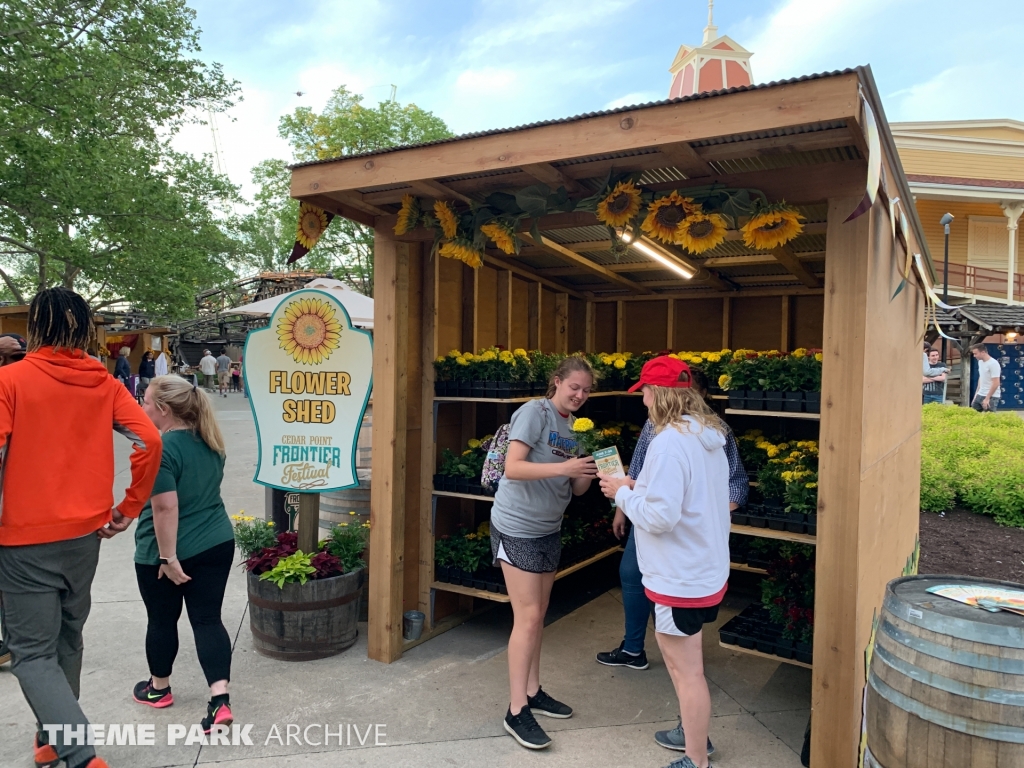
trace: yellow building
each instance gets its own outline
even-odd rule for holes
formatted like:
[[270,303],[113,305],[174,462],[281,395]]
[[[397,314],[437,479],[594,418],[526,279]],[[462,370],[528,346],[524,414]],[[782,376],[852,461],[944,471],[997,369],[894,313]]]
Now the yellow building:
[[953,304],[974,302],[1024,304],[1024,270],[1017,237],[1018,222],[1024,209],[1024,122],[1009,120],[973,120],[969,121],[892,123],[892,132],[941,281],[944,234],[940,219],[947,212],[955,217],[950,226],[949,249],[949,293]]

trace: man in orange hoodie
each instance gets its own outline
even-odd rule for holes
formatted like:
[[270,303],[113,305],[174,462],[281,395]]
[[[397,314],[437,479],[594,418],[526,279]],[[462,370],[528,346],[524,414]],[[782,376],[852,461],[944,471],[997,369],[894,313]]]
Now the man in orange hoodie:
[[[85,352],[93,334],[91,311],[82,297],[61,287],[39,292],[29,306],[28,353],[20,364],[0,368],[0,490],[0,605],[3,611],[2,635],[12,654],[12,669],[37,720],[36,766],[55,768],[62,759],[69,768],[105,768],[106,764],[87,743],[88,721],[77,702],[83,650],[82,631],[91,606],[90,590],[98,560],[100,541],[126,529],[146,502],[160,466],[161,442],[158,431],[126,389]],[[114,460],[111,429],[132,439],[131,483],[120,506],[113,507]]]

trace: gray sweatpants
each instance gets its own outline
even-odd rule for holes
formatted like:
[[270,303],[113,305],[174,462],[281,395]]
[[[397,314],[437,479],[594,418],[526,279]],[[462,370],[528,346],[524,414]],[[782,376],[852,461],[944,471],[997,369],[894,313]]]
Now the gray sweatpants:
[[[78,702],[83,652],[82,631],[91,607],[91,586],[98,562],[100,541],[94,533],[77,539],[38,545],[0,547],[0,598],[3,639],[12,653],[12,669],[37,720],[37,729],[46,724],[87,726],[88,722]],[[85,762],[95,754],[94,748],[83,743],[67,745],[61,731],[53,746],[69,767]]]

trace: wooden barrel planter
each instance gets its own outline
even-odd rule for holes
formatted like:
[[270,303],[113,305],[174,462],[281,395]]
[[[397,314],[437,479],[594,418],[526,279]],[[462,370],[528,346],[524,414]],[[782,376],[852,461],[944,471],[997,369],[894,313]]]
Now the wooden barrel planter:
[[1024,616],[1002,611],[993,613],[926,592],[927,588],[940,585],[980,584],[1022,589],[1020,584],[950,576],[922,576],[897,579],[888,584],[880,618],[868,677],[866,722],[869,757],[865,764],[885,768],[968,768],[1024,766]]
[[365,568],[351,573],[329,578],[309,581],[305,584],[285,584],[283,590],[271,581],[262,581],[253,573],[247,573],[250,624],[255,650],[261,655],[287,661],[306,661],[337,655],[354,644],[358,635],[357,623],[359,604],[365,578]]

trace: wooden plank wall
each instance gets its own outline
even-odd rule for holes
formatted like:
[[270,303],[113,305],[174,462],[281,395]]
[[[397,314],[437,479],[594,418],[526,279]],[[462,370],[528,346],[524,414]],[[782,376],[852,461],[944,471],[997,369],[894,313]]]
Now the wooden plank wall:
[[919,513],[921,412],[918,335],[924,307],[920,292],[912,288],[891,299],[900,279],[896,265],[904,263],[902,246],[894,253],[888,214],[880,198],[872,210],[852,222],[843,223],[860,198],[840,198],[829,202],[824,317],[824,353],[819,484],[818,575],[815,597],[814,664],[812,682],[813,719],[811,764],[822,766],[855,766],[860,738],[862,693],[865,680],[864,656],[888,580],[898,577],[915,551]]

